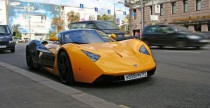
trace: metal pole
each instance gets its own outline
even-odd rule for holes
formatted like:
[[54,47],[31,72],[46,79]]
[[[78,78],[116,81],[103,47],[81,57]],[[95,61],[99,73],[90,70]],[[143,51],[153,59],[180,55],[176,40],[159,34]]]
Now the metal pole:
[[[141,33],[143,31],[144,25],[144,11],[143,0],[140,0],[141,7],[140,5],[141,9],[140,8],[141,12],[141,23],[142,21],[141,25],[142,27],[141,28]],[[141,34],[140,36],[140,40],[142,38]]]
[[31,8],[29,3],[28,8],[29,20],[29,33],[30,37],[29,41],[31,41],[31,22],[30,18],[31,20],[30,10]]
[[116,13],[115,10],[116,12],[115,7],[115,2],[113,0],[114,4],[114,21],[116,24]]
[[155,11],[154,4],[154,0],[152,0],[152,15],[155,15],[154,9]]

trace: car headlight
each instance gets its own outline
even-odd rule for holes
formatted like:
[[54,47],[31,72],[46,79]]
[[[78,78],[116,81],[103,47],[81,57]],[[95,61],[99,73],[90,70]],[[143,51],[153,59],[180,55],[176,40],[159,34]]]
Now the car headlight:
[[100,56],[91,52],[86,51],[82,50],[92,61],[96,62],[100,57]]
[[188,35],[190,36],[186,36],[190,39],[201,39],[201,37],[200,36],[192,35]]
[[9,41],[10,44],[15,43],[14,41]]
[[150,54],[144,45],[142,45],[139,50],[139,52],[147,55],[151,55]]

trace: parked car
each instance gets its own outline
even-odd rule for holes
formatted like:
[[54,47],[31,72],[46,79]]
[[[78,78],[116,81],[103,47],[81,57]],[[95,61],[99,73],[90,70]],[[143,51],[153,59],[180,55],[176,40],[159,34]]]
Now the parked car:
[[12,36],[16,34],[13,33],[13,35],[9,27],[7,26],[9,25],[0,25],[0,50],[10,50],[11,52],[15,52],[15,46],[16,44],[12,37]]
[[127,37],[124,36],[125,32],[124,34],[123,32],[119,30],[118,26],[112,21],[102,21],[99,20],[95,21],[83,21],[70,23],[68,26],[69,29],[94,29],[99,30],[107,34],[108,35],[115,34],[117,36],[116,40],[123,40]]
[[91,83],[105,81],[105,82],[116,81],[128,81],[148,77],[154,74],[156,69],[156,64],[153,58],[150,48],[143,42],[139,40],[135,39],[131,39],[118,42],[111,39],[107,39],[100,35],[96,30],[91,29],[78,29],[65,31],[58,33],[55,37],[50,37],[50,41],[44,41],[32,40],[26,47],[26,56],[27,64],[28,68],[32,70],[41,67],[45,68],[56,75],[60,76],[61,82],[67,84],[73,84],[76,80],[76,82],[80,82]]
[[190,32],[186,27],[175,25],[149,25],[144,28],[142,35],[142,40],[146,43],[151,46],[158,46],[161,48],[165,46],[173,46],[177,48],[182,49],[188,47],[192,47],[199,48],[209,43],[210,41],[205,36],[200,33],[198,33]]

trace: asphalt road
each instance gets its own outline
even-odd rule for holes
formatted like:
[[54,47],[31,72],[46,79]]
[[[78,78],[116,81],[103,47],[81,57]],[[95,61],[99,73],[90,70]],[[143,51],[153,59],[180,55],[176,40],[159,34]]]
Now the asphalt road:
[[[96,96],[117,104],[127,106],[133,108],[210,108],[210,45],[209,45],[200,50],[195,50],[191,49],[185,50],[176,50],[172,48],[160,49],[152,48],[153,54],[157,64],[157,69],[156,73],[153,77],[146,79],[136,80],[138,81],[125,82],[106,84],[91,85],[85,84],[79,84],[72,87],[82,91]],[[28,70],[26,66],[25,57],[25,44],[17,44],[15,53],[5,52],[0,52],[0,61],[11,64],[24,69]],[[49,78],[50,79],[58,81],[58,78],[41,70],[38,72],[33,72],[38,74]]]

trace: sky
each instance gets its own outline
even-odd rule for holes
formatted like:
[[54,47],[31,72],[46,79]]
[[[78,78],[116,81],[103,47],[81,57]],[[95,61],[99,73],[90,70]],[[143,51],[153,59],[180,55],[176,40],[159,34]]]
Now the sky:
[[[84,6],[84,8],[92,8],[97,7],[99,10],[99,14],[105,14],[109,8],[110,11],[111,9],[111,14],[115,13],[114,12],[114,6],[115,4],[115,8],[117,16],[122,17],[123,15],[123,11],[126,11],[126,15],[128,13],[129,9],[125,7],[123,3],[124,3],[124,0],[20,0],[23,1],[27,1],[43,3],[47,3],[61,5],[73,6],[77,7],[78,5],[78,8],[80,4],[83,4]],[[120,2],[122,3],[117,3]]]

